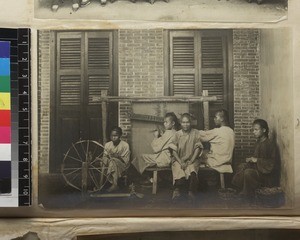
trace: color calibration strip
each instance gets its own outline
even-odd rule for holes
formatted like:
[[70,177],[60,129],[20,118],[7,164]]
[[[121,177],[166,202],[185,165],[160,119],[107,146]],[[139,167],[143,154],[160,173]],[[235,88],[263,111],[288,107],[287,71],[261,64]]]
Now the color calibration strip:
[[[0,68],[1,72],[0,89],[0,181],[0,207],[31,206],[31,151],[30,98],[30,29],[20,29],[0,28],[0,42],[6,42],[10,45],[6,46],[5,51],[1,51],[1,64]],[[10,133],[7,128],[7,127],[10,127]],[[4,168],[3,163],[7,163]]]
[[12,138],[11,121],[11,87],[10,83],[11,79],[10,74],[11,71],[10,66],[10,41],[0,41],[0,174],[1,194],[6,193],[10,193],[11,191],[11,155]]
[[31,110],[30,99],[30,29],[18,29],[18,100],[19,104],[18,109],[18,122],[19,156],[19,206],[30,206],[31,204],[31,139],[31,131],[30,114]]

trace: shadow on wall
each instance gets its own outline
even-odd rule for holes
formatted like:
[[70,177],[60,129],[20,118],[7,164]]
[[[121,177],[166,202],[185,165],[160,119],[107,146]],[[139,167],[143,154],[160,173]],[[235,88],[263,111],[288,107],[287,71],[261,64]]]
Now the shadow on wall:
[[274,145],[275,150],[275,166],[273,174],[274,174],[274,186],[278,186],[279,188],[281,181],[281,154],[279,145],[277,143],[277,132],[274,130],[273,129],[271,140]]

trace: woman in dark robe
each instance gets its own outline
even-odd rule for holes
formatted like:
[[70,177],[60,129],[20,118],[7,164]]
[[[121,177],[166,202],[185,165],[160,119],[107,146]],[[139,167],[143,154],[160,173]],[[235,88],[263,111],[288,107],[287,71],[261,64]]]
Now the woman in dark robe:
[[274,146],[271,142],[268,137],[269,132],[269,128],[267,122],[262,119],[258,119],[253,122],[253,133],[257,140],[254,149],[254,153],[252,157],[246,158],[246,162],[239,165],[231,183],[241,190],[240,195],[248,199],[249,200],[253,200],[255,196],[255,190],[261,187],[270,187],[274,186],[274,182],[275,154],[275,150]]

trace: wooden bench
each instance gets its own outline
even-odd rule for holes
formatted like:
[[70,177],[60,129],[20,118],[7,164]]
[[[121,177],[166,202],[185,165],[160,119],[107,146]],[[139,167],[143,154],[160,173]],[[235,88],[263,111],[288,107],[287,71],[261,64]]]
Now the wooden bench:
[[[158,174],[159,171],[170,171],[172,170],[171,167],[161,167],[153,166],[155,167],[150,167],[145,169],[145,171],[152,172],[153,172],[153,177],[152,190],[152,194],[156,194],[157,192]],[[225,189],[225,181],[224,174],[226,173],[219,173],[220,175],[220,185],[221,189]],[[217,171],[213,169],[208,167],[201,167],[200,166],[199,171]]]
[[145,171],[152,172],[153,172],[153,177],[152,190],[152,194],[156,194],[157,192],[157,186],[158,172],[161,171],[170,171],[172,170],[171,167],[161,167],[153,166],[155,167],[150,167],[145,169]]

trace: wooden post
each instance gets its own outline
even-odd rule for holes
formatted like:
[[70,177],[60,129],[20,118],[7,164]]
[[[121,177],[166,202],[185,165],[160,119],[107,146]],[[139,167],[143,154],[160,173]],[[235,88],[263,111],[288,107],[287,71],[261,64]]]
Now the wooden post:
[[157,184],[158,178],[157,180],[158,171],[156,170],[154,171],[153,172],[153,183],[152,194],[156,194],[157,192]]
[[[101,105],[102,111],[102,124],[103,140],[103,144],[104,146],[107,141],[106,135],[107,125],[107,101],[103,100],[105,101],[102,101]],[[106,97],[108,92],[106,91],[108,90],[101,90],[101,97]]]
[[221,189],[225,189],[225,184],[224,173],[220,173],[220,181]]
[[104,182],[104,172],[106,167],[102,161],[101,171],[100,176],[100,190],[102,190]]
[[[203,104],[204,120],[204,128],[205,130],[209,130],[209,103],[208,101],[204,101]],[[203,90],[203,94],[202,95],[206,97],[208,96],[208,90]]]
[[82,195],[84,196],[86,192],[87,194],[87,186],[88,170],[88,163],[86,162],[82,162]]

